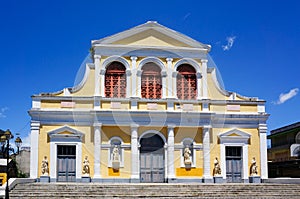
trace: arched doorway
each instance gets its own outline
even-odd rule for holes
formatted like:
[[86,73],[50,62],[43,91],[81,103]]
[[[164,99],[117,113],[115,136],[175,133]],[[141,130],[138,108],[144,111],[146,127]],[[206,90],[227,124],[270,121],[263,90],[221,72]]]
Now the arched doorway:
[[158,134],[150,133],[142,137],[140,141],[141,148],[140,149],[140,176],[141,182],[147,183],[160,182],[164,182],[165,178],[164,173],[165,173],[164,168],[164,144],[165,144],[163,140]]

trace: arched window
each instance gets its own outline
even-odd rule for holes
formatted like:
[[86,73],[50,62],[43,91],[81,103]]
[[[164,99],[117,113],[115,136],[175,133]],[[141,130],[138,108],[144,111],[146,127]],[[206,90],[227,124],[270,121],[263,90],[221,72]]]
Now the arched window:
[[183,64],[179,66],[178,65],[177,72],[178,72],[177,79],[177,95],[178,99],[187,100],[189,100],[196,99],[197,93],[197,85],[196,72],[194,68],[191,65],[187,64]]
[[149,62],[151,63],[146,63],[142,68],[141,87],[141,94],[142,98],[151,99],[160,99],[162,94],[162,86],[161,82],[162,82],[161,74],[161,70],[159,66],[158,67],[155,63]]
[[115,62],[117,61],[113,62],[107,66],[105,77],[105,96],[109,98],[125,98],[126,96],[126,73],[125,75],[126,70],[125,66],[119,62]]

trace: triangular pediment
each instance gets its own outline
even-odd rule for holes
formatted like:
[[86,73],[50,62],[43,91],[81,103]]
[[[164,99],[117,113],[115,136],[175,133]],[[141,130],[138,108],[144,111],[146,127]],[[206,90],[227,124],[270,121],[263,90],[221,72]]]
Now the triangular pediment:
[[73,137],[74,139],[74,137],[79,138],[81,139],[83,136],[85,134],[75,129],[68,126],[64,126],[59,128],[58,128],[49,132],[48,131],[48,136],[51,138],[56,138],[61,137],[59,138],[65,137],[69,137],[69,138]]
[[233,129],[231,130],[230,130],[226,132],[219,134],[220,139],[221,138],[228,137],[235,137],[250,138],[251,136],[251,135],[243,131],[237,129]]
[[156,22],[151,21],[146,23],[116,34],[99,40],[92,41],[92,45],[109,45],[107,44],[116,45],[121,45],[144,46],[153,46],[158,47],[156,46],[171,47],[179,47],[198,48],[205,49],[208,51],[210,50],[210,46],[201,43],[189,37],[178,32],[161,25]]

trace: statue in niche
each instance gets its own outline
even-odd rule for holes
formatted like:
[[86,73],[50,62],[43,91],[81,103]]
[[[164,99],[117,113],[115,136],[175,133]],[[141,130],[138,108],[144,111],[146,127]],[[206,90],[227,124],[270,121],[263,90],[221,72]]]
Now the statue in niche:
[[85,156],[85,158],[83,162],[83,174],[85,175],[89,175],[90,173],[90,169],[88,157],[89,156]]
[[214,175],[215,176],[220,176],[221,174],[221,169],[217,156],[214,161],[214,173],[213,171]]
[[47,156],[44,156],[44,159],[42,160],[41,167],[41,172],[43,176],[48,176],[49,172],[49,168],[48,163]]
[[255,157],[253,157],[252,161],[251,159],[250,173],[251,176],[255,176],[258,175],[258,166],[257,168]]
[[117,145],[115,145],[112,152],[112,161],[115,162],[119,162],[120,160],[120,158],[119,149]]
[[191,151],[188,145],[187,144],[184,150],[184,163],[187,164],[191,164],[192,163],[191,156]]

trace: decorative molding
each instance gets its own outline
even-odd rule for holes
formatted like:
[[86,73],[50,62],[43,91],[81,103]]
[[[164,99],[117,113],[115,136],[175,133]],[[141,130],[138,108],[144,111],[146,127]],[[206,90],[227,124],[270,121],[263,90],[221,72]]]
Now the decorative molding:
[[155,57],[146,57],[140,61],[138,68],[138,70],[141,70],[143,66],[147,63],[152,62],[156,64],[156,65],[160,67],[161,71],[165,71],[166,70],[166,66],[164,64],[159,58]]
[[130,67],[130,66],[126,59],[122,58],[124,57],[113,55],[115,56],[111,56],[105,59],[102,65],[103,69],[106,71],[107,66],[111,63],[115,61],[119,62],[123,64],[125,66],[126,70],[131,70]]
[[197,73],[201,73],[200,69],[200,65],[194,60],[189,58],[184,58],[176,62],[174,66],[174,70],[177,71],[177,69],[180,65],[184,64],[188,64],[192,66],[196,71]]

